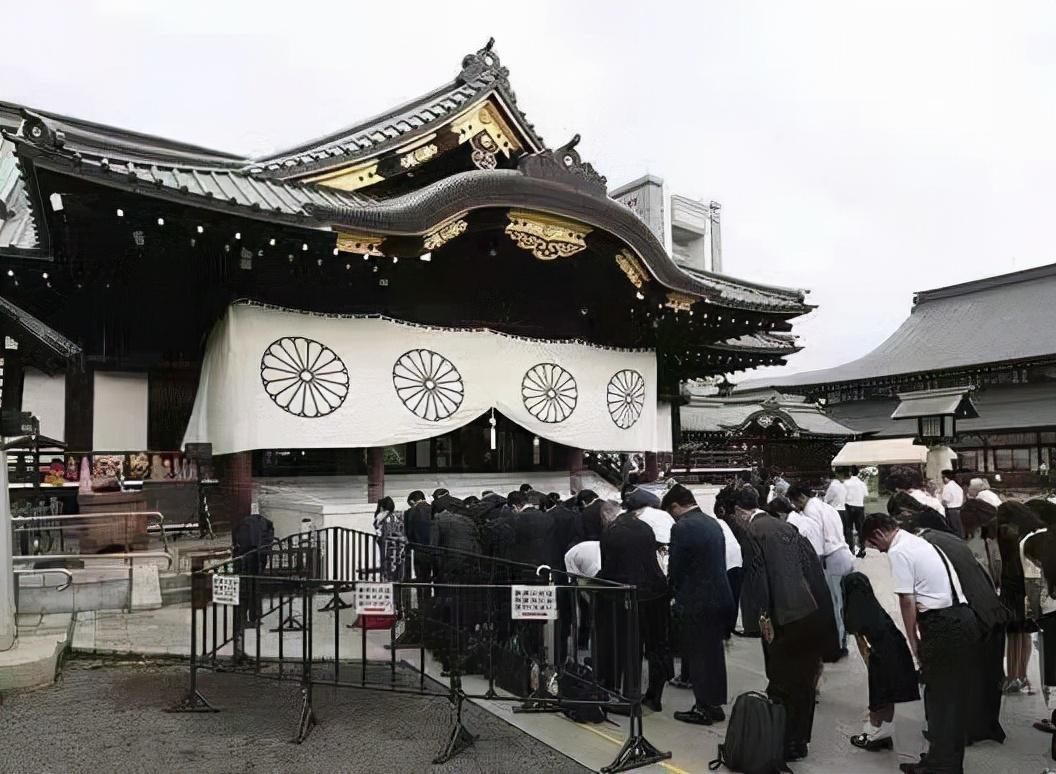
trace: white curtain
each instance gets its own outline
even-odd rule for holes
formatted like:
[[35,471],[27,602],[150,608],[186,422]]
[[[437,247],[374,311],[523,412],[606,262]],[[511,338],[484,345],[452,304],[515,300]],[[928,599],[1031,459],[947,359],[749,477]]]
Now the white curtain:
[[183,442],[211,442],[216,454],[268,448],[378,447],[429,438],[463,426],[493,408],[538,436],[573,447],[611,451],[651,451],[657,448],[656,364],[654,351],[608,349],[589,345],[518,338],[484,330],[435,329],[376,317],[337,317],[239,304],[232,306],[210,336],[193,413]]
[[135,451],[147,449],[148,427],[148,375],[143,373],[96,372],[94,376],[93,425],[93,451]]
[[24,376],[22,410],[31,413],[39,419],[41,434],[53,439],[64,440],[65,432],[65,395],[66,381],[64,373],[50,376],[36,369],[27,368]]

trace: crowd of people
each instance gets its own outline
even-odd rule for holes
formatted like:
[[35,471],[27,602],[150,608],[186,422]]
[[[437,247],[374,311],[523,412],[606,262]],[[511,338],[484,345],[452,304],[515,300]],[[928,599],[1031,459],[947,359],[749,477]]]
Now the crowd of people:
[[[905,772],[960,772],[966,744],[1006,738],[998,716],[1004,694],[1034,691],[1027,674],[1032,632],[1056,627],[1056,532],[1050,538],[1045,527],[1056,518],[1056,503],[1001,501],[981,478],[962,488],[950,470],[933,494],[915,468],[894,469],[885,483],[891,491],[886,512],[865,514],[866,488],[856,469],[838,470],[827,488],[815,490],[774,477],[765,482],[745,476],[720,491],[712,513],[703,512],[690,489],[675,483],[658,495],[643,487],[625,486],[619,503],[585,489],[569,499],[533,491],[529,484],[504,496],[490,492],[462,501],[439,489],[429,502],[422,491],[412,493],[401,516],[389,500],[379,505],[378,531],[401,534],[414,548],[394,559],[393,572],[423,582],[470,583],[457,562],[445,549],[563,570],[581,587],[599,579],[637,588],[640,654],[630,654],[646,664],[642,707],[660,712],[666,683],[692,688],[693,705],[673,713],[678,721],[705,726],[723,722],[728,698],[725,642],[733,634],[760,639],[770,698],[786,707],[785,760],[807,757],[822,666],[848,656],[848,640],[853,638],[868,671],[868,718],[850,743],[869,752],[894,749]],[[618,694],[626,677],[628,640],[621,635],[621,606],[605,604],[602,596],[574,593],[561,595],[556,664],[581,651],[590,652],[597,681]],[[867,546],[887,554],[901,627],[888,614],[859,562]],[[896,710],[922,700],[924,723],[895,723]],[[1043,719],[1036,727],[1052,733],[1052,723]]]

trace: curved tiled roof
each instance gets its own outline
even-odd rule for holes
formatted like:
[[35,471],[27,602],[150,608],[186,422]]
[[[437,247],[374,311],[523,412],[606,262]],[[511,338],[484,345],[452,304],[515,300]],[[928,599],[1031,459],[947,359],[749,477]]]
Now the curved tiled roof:
[[765,396],[748,398],[735,396],[727,397],[690,395],[689,403],[680,408],[681,429],[688,432],[731,433],[741,430],[761,416],[780,418],[792,431],[820,436],[851,437],[859,432],[829,417],[817,404],[805,402],[801,397],[771,393]]
[[420,97],[381,114],[320,138],[255,160],[251,166],[251,171],[280,176],[297,176],[308,173],[318,173],[390,149],[431,131],[440,123],[491,94],[497,95],[506,109],[512,114],[534,150],[543,149],[544,143],[522,112],[517,108],[516,97],[508,82],[508,69],[502,66],[491,39],[485,47],[464,58],[461,72],[453,81]]
[[746,381],[737,387],[738,392],[768,387],[778,388],[835,384],[918,373],[969,369],[996,363],[1056,357],[1056,264],[1036,268],[962,284],[918,293],[910,315],[893,334],[875,349],[862,357],[837,367],[795,374]]

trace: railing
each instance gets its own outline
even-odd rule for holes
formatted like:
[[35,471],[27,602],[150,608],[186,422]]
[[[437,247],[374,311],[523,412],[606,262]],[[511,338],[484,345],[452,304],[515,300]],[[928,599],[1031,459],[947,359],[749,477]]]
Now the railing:
[[17,590],[24,584],[21,584],[21,578],[33,576],[41,576],[46,579],[50,575],[61,575],[66,581],[60,586],[51,587],[42,582],[38,588],[54,588],[55,591],[63,591],[69,587],[73,581],[73,577],[71,572],[63,568],[48,568],[46,569],[16,569],[13,571],[15,575],[16,603],[17,609]]
[[[30,555],[16,555],[12,557],[13,562],[17,564],[50,561],[107,561],[112,562],[116,560],[125,561],[131,566],[135,565],[136,560],[152,560],[161,559],[166,561],[166,569],[171,569],[173,561],[172,555],[165,551],[136,551],[134,552],[126,552],[95,554],[52,554]],[[61,569],[62,568],[33,568],[38,570],[49,569]]]
[[[515,701],[517,712],[613,712],[630,716],[629,737],[614,762],[602,771],[623,771],[670,758],[647,742],[643,733],[638,609],[636,588],[458,550],[425,546],[336,527],[294,535],[193,574],[188,692],[174,711],[215,712],[199,690],[198,670],[220,669],[262,678],[300,682],[303,704],[295,741],[304,741],[315,723],[313,688],[317,685],[423,695],[447,695],[455,709],[455,721],[437,763],[445,762],[474,741],[461,719],[465,699]],[[343,597],[380,591],[391,593],[392,614],[361,614],[344,626],[355,606]],[[557,619],[518,618],[527,594],[549,599]],[[448,682],[445,690],[427,678],[427,662],[438,663]],[[398,651],[416,652],[416,673],[397,664]],[[237,583],[237,598],[213,599],[213,593]],[[579,648],[582,627],[590,628],[589,648]],[[342,636],[349,627],[360,628],[359,637]],[[368,630],[380,631],[369,639]]]
[[146,539],[153,528],[159,531],[162,545],[167,552],[169,547],[164,515],[157,511],[119,512],[64,515],[45,515],[16,517],[12,518],[13,545],[24,555],[47,555],[57,542],[61,553],[65,551],[68,538],[79,545],[87,540],[104,545],[122,545],[127,548],[140,541]]

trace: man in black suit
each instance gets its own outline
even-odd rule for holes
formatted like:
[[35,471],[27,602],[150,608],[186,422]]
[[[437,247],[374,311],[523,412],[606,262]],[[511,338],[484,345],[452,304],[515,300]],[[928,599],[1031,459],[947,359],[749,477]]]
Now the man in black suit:
[[244,583],[240,583],[240,618],[251,626],[261,617],[263,590],[258,582],[260,576],[265,573],[270,555],[269,547],[274,540],[274,528],[272,522],[258,512],[254,513],[238,522],[232,533],[233,552],[237,569],[240,575],[247,576]]
[[415,582],[420,583],[430,583],[433,578],[433,564],[427,547],[431,540],[431,525],[434,511],[422,491],[416,490],[409,495],[407,500],[409,508],[404,512],[404,530],[406,539],[411,545],[413,554],[412,559]]
[[673,674],[668,638],[670,613],[667,582],[657,559],[655,532],[632,513],[622,513],[602,533],[600,541],[601,567],[598,578],[637,588],[639,632],[639,652],[629,651],[627,621],[624,604],[627,592],[602,593],[598,598],[598,655],[599,679],[610,688],[619,691],[632,700],[640,688],[640,680],[629,680],[628,668],[639,671],[643,651],[648,664],[648,684],[642,700],[642,705],[659,713],[664,684]]
[[666,493],[660,506],[677,521],[672,529],[669,553],[669,576],[682,626],[681,652],[694,693],[694,706],[689,710],[674,713],[675,720],[707,726],[726,718],[721,706],[727,702],[727,674],[723,646],[725,635],[735,624],[736,610],[725,567],[725,538],[717,522],[701,512],[692,493],[684,487],[677,484]]
[[786,706],[785,759],[790,762],[806,757],[812,730],[817,682],[821,672],[823,657],[838,648],[830,598],[821,565],[814,551],[794,526],[774,518],[758,508],[758,495],[752,488],[739,491],[735,509],[735,516],[747,525],[747,537],[752,541],[751,568],[746,567],[745,580],[748,596],[758,608],[744,614],[756,616],[763,637],[768,679],[767,695]]

